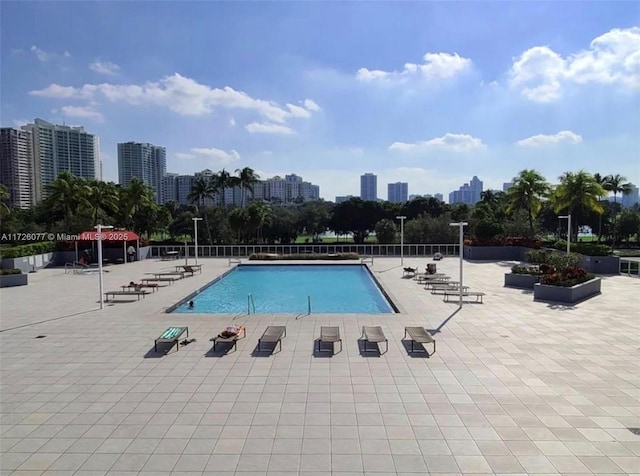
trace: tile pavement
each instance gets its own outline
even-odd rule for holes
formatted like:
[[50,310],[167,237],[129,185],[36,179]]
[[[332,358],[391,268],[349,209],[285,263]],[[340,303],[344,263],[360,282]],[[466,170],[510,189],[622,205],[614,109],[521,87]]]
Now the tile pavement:
[[[640,426],[640,279],[617,276],[604,278],[602,295],[574,306],[536,303],[529,292],[503,288],[503,274],[512,263],[465,262],[465,280],[473,289],[487,292],[484,305],[446,303],[409,279],[403,279],[398,259],[375,259],[373,271],[402,312],[394,315],[167,315],[163,310],[229,268],[226,260],[204,259],[204,273],[178,282],[138,302],[111,304],[97,311],[97,276],[64,275],[61,270],[44,270],[30,276],[30,286],[0,290],[0,474],[5,475],[277,475],[329,476],[434,474],[640,474],[640,438],[626,429]],[[437,353],[429,358],[408,355],[401,341],[404,325],[422,325],[436,331]],[[152,260],[107,268],[105,291],[143,277],[144,273],[168,269],[172,264]],[[161,357],[153,353],[153,338],[170,325],[187,325],[197,341]],[[209,338],[230,322],[247,324],[247,338],[239,342],[236,353],[212,353]],[[389,340],[389,353],[361,355],[357,341],[362,325],[382,325]],[[313,342],[321,325],[340,325],[345,350],[334,356],[314,355]],[[281,353],[270,355],[253,352],[259,335],[271,323],[288,326]],[[438,263],[438,269],[457,277],[459,261],[450,257]],[[426,258],[407,258],[404,265],[426,265]]]

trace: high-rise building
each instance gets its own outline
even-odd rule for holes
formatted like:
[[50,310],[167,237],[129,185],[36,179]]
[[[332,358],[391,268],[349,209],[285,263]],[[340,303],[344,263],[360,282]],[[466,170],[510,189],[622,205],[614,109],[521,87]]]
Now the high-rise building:
[[128,185],[132,178],[137,178],[143,180],[145,184],[153,188],[157,203],[163,203],[166,201],[163,196],[163,179],[166,173],[166,147],[157,146],[147,143],[127,142],[125,143],[118,143],[118,165],[119,183],[124,186]]
[[41,119],[35,119],[34,123],[22,126],[22,130],[31,132],[32,146],[32,151],[34,158],[34,193],[36,202],[48,196],[47,188],[57,177],[62,171],[68,171],[80,178],[91,180],[101,180],[101,169],[99,151],[99,141],[98,137],[85,131],[84,127],[78,126],[55,125]]
[[470,182],[461,186],[458,191],[454,191],[449,194],[449,204],[462,203],[469,205],[473,205],[480,200],[480,196],[483,190],[483,182],[475,175]]
[[32,151],[32,143],[31,132],[12,128],[0,128],[0,183],[7,188],[9,195],[8,204],[15,208],[25,209],[35,205],[34,182],[34,163]]
[[400,203],[408,201],[408,183],[404,182],[398,182],[394,183],[388,183],[388,201],[392,203]]
[[360,198],[365,201],[377,201],[377,176],[372,173],[366,173],[360,177]]
[[335,199],[335,203],[337,204],[345,202],[352,198],[355,198],[351,195],[347,195],[345,196],[336,196]]
[[502,190],[503,192],[507,192],[509,188],[511,188],[513,186],[513,182],[504,182],[503,185]]
[[444,202],[444,199],[443,194],[439,193],[435,193],[433,197],[442,202]]
[[631,208],[634,204],[640,203],[639,198],[639,188],[633,184],[630,184],[631,188],[630,192],[622,195],[621,202],[622,206],[626,208]]

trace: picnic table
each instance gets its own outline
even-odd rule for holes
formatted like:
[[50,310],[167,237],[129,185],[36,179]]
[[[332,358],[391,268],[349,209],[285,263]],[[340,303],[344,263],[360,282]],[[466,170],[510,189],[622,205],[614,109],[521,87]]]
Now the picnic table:
[[179,259],[179,256],[180,252],[178,251],[168,251],[161,257],[163,261],[170,260],[174,260]]

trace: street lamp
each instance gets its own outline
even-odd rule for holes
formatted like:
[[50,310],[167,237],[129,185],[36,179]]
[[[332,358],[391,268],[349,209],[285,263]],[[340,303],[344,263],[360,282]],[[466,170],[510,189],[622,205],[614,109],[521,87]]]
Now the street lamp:
[[194,223],[194,229],[195,259],[195,263],[197,266],[198,262],[198,240],[197,225],[198,221],[202,220],[202,218],[198,217],[197,217],[192,218],[192,219]]
[[459,258],[460,262],[459,264],[460,268],[459,273],[459,306],[462,307],[463,301],[463,232],[464,226],[468,226],[468,222],[457,222],[448,224],[453,227],[459,227]]
[[114,226],[104,226],[99,224],[93,228],[97,229],[96,230],[96,236],[98,248],[98,258],[99,280],[100,304],[100,309],[103,309],[104,305],[104,297],[103,274],[103,269],[102,246],[102,229],[112,229]]
[[404,216],[396,216],[396,219],[399,219],[401,222],[401,266],[403,266],[404,245],[404,220],[408,217]]
[[567,233],[567,254],[571,253],[570,252],[570,247],[571,219],[571,214],[567,214],[569,215],[558,216],[558,218],[565,219],[565,218],[568,220],[567,225],[568,228]]

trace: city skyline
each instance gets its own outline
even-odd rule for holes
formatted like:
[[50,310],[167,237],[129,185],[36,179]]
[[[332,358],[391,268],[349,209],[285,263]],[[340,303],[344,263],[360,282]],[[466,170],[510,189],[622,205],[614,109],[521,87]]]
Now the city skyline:
[[[603,174],[619,173],[635,184],[640,182],[638,138],[640,75],[634,61],[640,50],[640,19],[635,4],[619,2],[593,3],[415,3],[401,7],[393,4],[197,3],[186,9],[177,3],[74,3],[74,29],[68,28],[68,8],[57,2],[3,2],[0,80],[3,85],[2,126],[22,125],[28,118],[42,117],[53,123],[81,124],[100,137],[104,179],[117,181],[117,143],[135,140],[167,147],[167,170],[184,174],[205,168],[234,170],[248,166],[267,178],[293,170],[320,186],[324,199],[358,193],[358,176],[365,170],[377,175],[381,184],[410,180],[412,192],[422,194],[449,193],[474,174],[482,177],[486,188],[498,190],[521,170],[535,168],[553,183],[562,172],[582,169]],[[377,33],[382,29],[395,39],[391,42]]]

